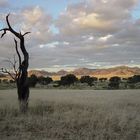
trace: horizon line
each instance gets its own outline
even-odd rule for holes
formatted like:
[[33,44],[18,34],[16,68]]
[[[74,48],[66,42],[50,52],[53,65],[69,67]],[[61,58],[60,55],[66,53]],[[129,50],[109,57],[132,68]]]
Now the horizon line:
[[123,67],[136,68],[140,68],[140,65],[109,65],[111,66],[106,66],[96,67],[92,68],[94,67],[81,67],[83,66],[79,67],[81,66],[77,67],[64,67],[66,68],[62,67],[54,68],[53,67],[43,68],[29,68],[29,72],[31,70],[37,70],[51,72],[57,72],[62,70],[66,71],[70,71],[68,72],[78,69],[87,68],[88,69],[92,69],[90,70],[95,69],[95,70],[98,69],[96,70],[101,69],[106,69],[119,67]]

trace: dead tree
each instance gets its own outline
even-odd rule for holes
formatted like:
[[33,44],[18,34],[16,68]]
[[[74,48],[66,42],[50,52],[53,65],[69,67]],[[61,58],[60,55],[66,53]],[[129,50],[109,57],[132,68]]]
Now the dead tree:
[[[15,48],[18,58],[18,68],[16,68],[16,61],[12,63],[11,63],[13,67],[15,74],[11,74],[7,69],[2,68],[2,72],[7,73],[15,80],[17,87],[17,91],[18,95],[19,105],[20,111],[24,113],[26,112],[28,108],[29,92],[28,75],[29,58],[29,55],[25,47],[24,40],[24,36],[31,32],[27,32],[23,34],[20,32],[16,32],[11,26],[9,20],[9,13],[6,17],[6,22],[8,26],[7,28],[4,28],[0,30],[1,31],[3,31],[1,38],[7,33],[7,31],[11,32],[18,40],[19,38],[19,46],[21,51],[23,55],[24,56],[22,58],[20,52],[19,54],[18,43],[16,39],[14,39],[15,44]],[[23,58],[23,61],[22,59]]]

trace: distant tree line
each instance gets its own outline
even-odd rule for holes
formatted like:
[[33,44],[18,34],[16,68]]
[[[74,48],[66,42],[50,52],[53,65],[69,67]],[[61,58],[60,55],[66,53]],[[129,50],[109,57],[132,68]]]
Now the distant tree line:
[[[35,84],[44,85],[50,85],[48,84],[53,83],[53,87],[57,87],[64,86],[68,87],[77,83],[86,84],[91,87],[97,85],[99,83],[107,83],[107,89],[119,89],[121,83],[125,83],[125,87],[126,89],[128,85],[131,88],[135,88],[135,84],[139,83],[140,81],[140,75],[135,75],[131,77],[127,78],[121,78],[117,76],[114,76],[109,79],[105,78],[100,78],[88,76],[81,76],[81,78],[79,79],[73,74],[70,74],[63,76],[57,81],[52,81],[54,80],[50,77],[46,77],[40,76],[42,77],[38,77],[35,75],[30,75],[32,76],[28,77],[29,85],[30,87],[34,87],[37,85]],[[0,83],[14,83],[14,81],[12,80],[9,81],[6,79],[2,80],[0,80]]]
[[44,77],[40,76],[42,77],[37,77],[36,75],[32,75],[28,78],[29,82],[29,86],[31,87],[35,87],[37,83],[41,84],[42,85],[47,85],[51,83],[53,81],[51,77]]

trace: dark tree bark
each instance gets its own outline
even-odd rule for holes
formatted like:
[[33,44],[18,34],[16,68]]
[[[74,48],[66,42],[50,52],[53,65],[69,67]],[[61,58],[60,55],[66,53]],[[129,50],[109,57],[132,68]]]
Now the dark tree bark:
[[25,35],[31,32],[27,32],[23,34],[16,32],[11,26],[9,22],[9,13],[6,17],[6,21],[8,26],[8,28],[4,28],[0,30],[1,31],[3,31],[3,35],[2,33],[1,38],[7,33],[7,31],[11,32],[17,39],[18,37],[20,44],[19,42],[20,49],[23,55],[23,60],[20,58],[22,58],[18,50],[18,43],[16,39],[14,39],[15,43],[15,48],[18,58],[19,65],[17,69],[16,70],[15,66],[13,62],[13,66],[15,74],[14,76],[9,72],[5,69],[2,69],[3,72],[7,73],[16,81],[17,89],[19,104],[20,111],[24,113],[26,112],[28,108],[29,92],[28,75],[29,58],[29,55],[25,47],[24,38]]

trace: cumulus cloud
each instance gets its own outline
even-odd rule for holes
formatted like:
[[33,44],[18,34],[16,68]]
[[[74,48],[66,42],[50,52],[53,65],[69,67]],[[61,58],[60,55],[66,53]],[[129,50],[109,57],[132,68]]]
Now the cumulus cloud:
[[109,21],[106,21],[102,19],[99,19],[99,15],[95,13],[91,13],[93,14],[90,14],[83,16],[73,19],[73,24],[78,24],[75,26],[78,26],[82,28],[92,28],[104,30],[105,29],[108,27],[109,27],[113,24]]
[[43,13],[41,9],[37,6],[38,7],[36,7],[29,9],[29,8],[24,10],[23,13],[23,15],[26,21],[33,25],[34,24],[36,24],[42,17]]
[[86,2],[78,4],[71,5],[67,7],[66,11],[65,11],[60,15],[59,19],[56,24],[59,28],[61,33],[67,33],[74,32],[75,34],[75,28],[79,34],[79,29],[82,33],[83,30],[89,30],[92,32],[104,32],[104,30],[108,32],[108,33],[112,31],[116,32],[117,30],[122,28],[131,17],[131,12],[132,8],[136,5],[137,1],[138,0],[123,0],[125,1],[119,0],[106,1],[105,3],[104,0],[87,0]]
[[52,20],[52,19],[50,15],[45,13],[45,11],[38,6],[34,7],[30,7],[25,9],[21,12],[21,16],[22,16],[24,20],[22,28],[23,31],[31,31],[32,39],[38,44],[46,42],[49,40],[52,34],[51,29],[50,31],[50,27]]

